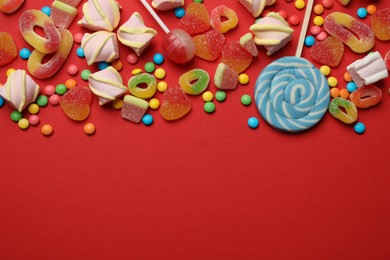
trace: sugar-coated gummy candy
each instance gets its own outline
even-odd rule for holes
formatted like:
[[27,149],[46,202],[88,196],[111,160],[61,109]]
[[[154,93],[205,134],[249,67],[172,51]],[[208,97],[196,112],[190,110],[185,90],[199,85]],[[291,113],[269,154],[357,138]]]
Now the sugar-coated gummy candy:
[[258,52],[257,47],[254,41],[252,33],[247,33],[241,37],[239,41],[241,46],[250,53],[253,57],[257,57],[258,56]]
[[200,94],[208,87],[210,79],[209,75],[206,70],[200,69],[193,69],[181,75],[179,79],[179,84],[185,93],[192,95],[198,95]]
[[[60,33],[54,24],[50,17],[49,18],[46,14],[39,10],[30,9],[26,11],[20,16],[19,21],[19,28],[22,35],[26,42],[27,42],[37,50],[42,53],[52,53],[57,51],[59,47],[61,41],[61,37]],[[38,27],[37,26],[42,28],[46,36],[41,36],[34,31],[34,27]]]
[[[136,75],[130,78],[128,82],[128,88],[131,94],[142,99],[147,99],[153,97],[156,91],[157,87],[157,83],[156,79],[153,75],[146,73],[141,73],[143,74]],[[146,88],[142,88],[140,85],[142,84],[146,84],[147,86]]]
[[249,67],[249,66],[252,61],[252,55],[248,52],[241,45],[238,41],[230,41],[228,42],[227,42],[222,50],[222,58],[221,62],[225,64],[229,67],[234,70],[238,73],[240,73]]
[[168,121],[175,120],[181,118],[190,112],[191,108],[191,103],[189,99],[185,93],[181,88],[177,87],[170,87],[164,92],[163,97],[163,101],[160,108],[160,113],[163,118]]
[[185,31],[190,34],[198,34],[207,31],[210,27],[210,18],[207,9],[203,4],[199,3],[191,2],[188,6],[186,10],[186,14],[182,17],[179,23],[179,28]]
[[214,61],[221,55],[223,47],[225,43],[225,38],[223,34],[218,31],[214,30],[210,30],[203,34],[197,35],[193,38],[195,45],[195,55],[205,60],[212,61]]
[[390,40],[390,8],[384,8],[386,9],[381,9],[377,11],[372,15],[370,16],[371,22],[371,26],[373,30],[376,37],[381,40],[385,41]]
[[73,7],[77,7],[80,3],[82,0],[60,0],[60,1]]
[[375,42],[375,37],[374,33],[370,27],[358,20],[347,14],[340,12],[332,12],[325,18],[324,23],[324,28],[329,34],[338,38],[344,43],[350,47],[353,52],[359,53],[363,53],[368,51],[374,46]]
[[361,108],[366,108],[377,105],[378,104],[382,101],[382,90],[374,85],[368,85],[359,88],[351,93],[350,96],[350,100],[354,103],[356,107]]
[[0,0],[0,11],[1,11],[6,14],[10,14],[16,12],[24,2],[24,0]]
[[236,12],[230,8],[224,5],[220,5],[213,9],[210,16],[210,23],[212,28],[223,33],[225,33],[235,28],[238,24],[238,18]]
[[[341,121],[347,124],[351,124],[355,122],[357,120],[358,114],[356,106],[350,101],[346,99],[339,97],[333,98],[329,105],[329,111],[332,116]],[[345,112],[340,109],[340,106],[344,110],[346,111]]]
[[190,61],[194,57],[195,53],[195,45],[193,40],[190,35],[183,30],[179,29],[175,29],[167,33],[163,39],[161,45],[164,55],[173,62],[181,64]]
[[236,88],[238,83],[238,73],[234,70],[229,67],[225,64],[223,63],[219,63],[216,70],[214,77],[214,83],[217,88],[227,90],[231,90]]
[[131,95],[126,95],[123,101],[123,105],[121,109],[121,113],[122,117],[123,118],[130,121],[135,123],[139,123],[146,112],[149,106],[149,103],[145,100],[136,97]]
[[90,112],[90,106],[92,99],[92,94],[91,90],[87,87],[82,86],[78,86],[66,92],[60,99],[60,103],[61,107],[66,115],[71,119],[77,121],[83,121],[89,116]]
[[344,52],[344,46],[341,40],[336,37],[329,37],[323,41],[317,42],[311,47],[310,52],[311,58],[318,63],[327,65],[331,67],[337,67],[339,64],[343,56]]
[[56,27],[65,29],[69,27],[72,22],[77,15],[78,12],[76,8],[65,3],[61,1],[55,0],[52,3],[50,16],[56,26]]
[[0,32],[0,66],[2,66],[9,63],[16,58],[18,54],[16,45],[12,36],[12,35],[6,32]]
[[42,62],[47,54],[42,53],[35,49],[31,54],[28,60],[27,66],[30,73],[34,76],[40,79],[45,79],[50,77],[54,75],[62,66],[66,60],[72,48],[73,44],[73,36],[71,32],[66,29],[59,28],[58,30],[61,36],[61,40],[57,51],[53,54],[49,60],[43,63]]

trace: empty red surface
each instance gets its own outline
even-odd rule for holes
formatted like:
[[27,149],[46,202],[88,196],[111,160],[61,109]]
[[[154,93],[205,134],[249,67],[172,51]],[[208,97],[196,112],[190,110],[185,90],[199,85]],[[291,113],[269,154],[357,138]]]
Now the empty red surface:
[[[259,46],[260,55],[246,72],[250,77],[250,83],[229,93],[225,102],[216,104],[216,112],[210,115],[203,112],[203,102],[200,97],[190,97],[193,107],[187,116],[177,122],[166,122],[157,111],[150,111],[155,120],[153,126],[137,125],[122,119],[119,112],[108,106],[100,107],[95,96],[92,102],[91,114],[87,121],[96,124],[96,135],[88,136],[83,133],[84,123],[70,121],[59,107],[48,106],[40,111],[41,124],[52,123],[55,132],[50,138],[44,137],[37,126],[22,132],[9,118],[12,109],[7,105],[0,109],[0,140],[2,146],[0,176],[0,259],[304,259],[386,259],[390,258],[389,187],[388,163],[390,134],[387,117],[390,104],[388,93],[389,78],[376,85],[384,91],[382,104],[367,110],[359,110],[359,120],[366,125],[367,131],[362,135],[355,134],[352,126],[345,125],[327,114],[317,126],[305,133],[289,134],[278,132],[261,119],[254,104],[248,107],[241,105],[240,98],[244,93],[253,96],[254,83],[262,68],[275,59],[287,55],[294,55],[300,28],[295,26],[294,38],[288,46],[271,57],[267,57],[265,49]],[[161,50],[160,45],[164,33],[138,1],[121,1],[121,25],[136,11],[140,12],[147,25],[156,29],[158,34],[137,65],[129,65],[125,58],[132,51],[121,45],[121,57],[124,67],[121,73],[126,85],[133,68],[141,67]],[[27,46],[19,33],[18,18],[24,10],[50,5],[51,1],[25,1],[21,10],[11,15],[0,14],[1,31],[12,32],[19,49]],[[204,1],[209,11],[223,3],[234,9],[240,17],[238,28],[226,34],[227,40],[238,40],[255,20],[239,2],[235,1]],[[170,86],[177,85],[179,76],[193,67],[207,69],[212,77],[218,62],[208,62],[195,58],[190,64],[179,66],[167,61],[162,65],[167,71],[166,80]],[[49,80],[35,80],[42,86],[61,83],[70,77],[64,68],[76,62],[80,69],[88,68],[96,72],[97,66],[88,67],[85,61],[74,54],[78,44],[74,45],[72,54],[61,71]],[[355,54],[347,48],[339,68],[331,71],[339,80],[341,88],[345,86],[342,76],[347,65],[364,56]],[[355,16],[358,7],[364,7],[373,2],[353,0],[347,9],[334,0],[334,8],[325,10],[325,15],[335,10],[343,11]],[[294,3],[281,0],[267,9],[273,11],[284,9],[303,18],[304,11],[295,9]],[[0,68],[0,82],[6,82],[5,71],[10,67],[26,69],[26,62],[18,58],[12,64]],[[171,29],[177,27],[178,22],[172,11],[159,14]],[[388,43],[377,40],[374,48],[384,56],[389,48]],[[259,117],[260,125],[256,130],[248,128],[246,121],[251,116]],[[88,32],[74,22],[69,29],[73,32]],[[374,1],[378,8],[390,7],[387,1]],[[309,48],[304,48],[303,55],[310,60]],[[76,21],[83,16],[80,5]],[[78,75],[78,84],[86,85]],[[216,89],[212,83],[209,88],[214,93]],[[370,24],[368,17],[363,22]]]

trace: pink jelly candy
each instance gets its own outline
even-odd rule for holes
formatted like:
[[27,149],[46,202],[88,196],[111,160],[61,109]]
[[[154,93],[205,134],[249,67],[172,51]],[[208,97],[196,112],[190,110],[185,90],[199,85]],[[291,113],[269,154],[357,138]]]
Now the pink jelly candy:
[[50,16],[56,27],[61,28],[68,28],[71,23],[77,15],[77,10],[76,8],[64,3],[60,1],[54,1],[52,4],[51,8],[51,12]]
[[91,90],[87,87],[81,86],[76,86],[65,93],[60,99],[60,104],[65,114],[70,118],[76,121],[83,121],[89,116],[90,112],[90,106],[92,99],[92,94]]
[[196,47],[195,50],[195,55],[205,60],[212,61],[214,61],[221,55],[222,49],[225,43],[225,38],[223,34],[218,31],[214,30],[210,30],[202,35],[198,35],[193,38]]
[[374,85],[368,85],[359,88],[351,93],[350,96],[351,101],[355,104],[356,107],[361,108],[367,108],[376,105],[382,101],[382,90]]
[[10,14],[18,10],[22,4],[23,4],[24,0],[0,0],[0,11],[4,12],[2,13]]
[[121,114],[123,118],[130,121],[135,123],[139,123],[142,119],[142,118],[145,114],[149,106],[149,104],[147,101],[137,97],[130,95],[126,95],[123,101],[123,105],[121,110]]
[[342,42],[338,38],[334,37],[329,37],[323,41],[319,41],[317,42],[311,47],[310,52],[312,59],[318,63],[327,65],[331,67],[337,67],[339,64],[343,56],[344,50],[344,46]]
[[214,80],[215,86],[220,89],[227,90],[232,90],[236,88],[238,83],[238,77],[239,77],[237,72],[230,68],[225,64],[224,63],[220,63],[217,68],[215,73]]
[[17,57],[17,48],[12,36],[12,35],[6,32],[0,32],[0,66],[10,63],[11,61]]
[[179,28],[183,29],[185,31],[190,34],[198,34],[207,31],[210,27],[210,20],[209,15],[207,9],[204,5],[200,3],[193,2],[188,5],[188,6],[186,10],[186,14],[182,17],[179,23]]
[[241,45],[238,41],[230,41],[225,44],[225,45],[222,51],[222,60],[221,62],[225,64],[229,67],[234,70],[238,73],[240,73],[246,69],[247,68],[248,68],[252,60],[252,55],[243,47]]
[[371,26],[374,32],[375,36],[379,39],[384,41],[389,40],[390,40],[390,8],[386,8],[377,11],[372,15],[371,16]]
[[170,121],[179,119],[186,115],[191,109],[191,103],[189,99],[183,90],[179,87],[171,87],[166,90],[163,95],[163,102],[160,109],[160,113],[163,118]]
[[258,55],[258,50],[256,45],[254,41],[252,33],[247,33],[240,38],[240,42],[241,46],[245,48],[253,57],[257,57]]

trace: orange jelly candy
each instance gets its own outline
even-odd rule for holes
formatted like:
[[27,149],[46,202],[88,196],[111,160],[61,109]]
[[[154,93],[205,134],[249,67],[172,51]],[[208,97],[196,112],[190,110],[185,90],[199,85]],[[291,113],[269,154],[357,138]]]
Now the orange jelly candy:
[[368,85],[359,88],[351,93],[350,96],[351,101],[355,104],[356,107],[361,108],[367,108],[376,105],[382,101],[382,90],[374,85]]
[[68,91],[62,96],[60,100],[60,104],[63,110],[67,116],[73,120],[78,121],[83,121],[89,116],[90,112],[90,106],[92,99],[92,94],[91,90],[87,87],[82,86],[78,86]]
[[390,40],[390,8],[386,8],[377,11],[372,15],[371,16],[371,26],[374,32],[375,36],[379,39],[384,41],[389,40]]
[[229,67],[234,70],[238,73],[240,73],[246,69],[247,68],[248,68],[252,60],[252,55],[243,47],[241,45],[238,41],[231,41],[226,43],[222,51],[222,58],[221,62],[225,64]]
[[215,61],[221,54],[223,47],[225,43],[225,38],[223,34],[218,31],[214,30],[210,30],[202,35],[198,35],[193,38],[196,47],[195,48],[195,55],[205,60],[211,61]]
[[[60,33],[55,26],[51,18],[41,11],[32,9],[24,12],[21,16],[19,20],[19,27],[22,35],[25,40],[34,48],[42,53],[52,53],[58,50],[60,44],[61,38]],[[41,27],[45,34],[45,36],[41,36],[34,31],[35,26]]]
[[210,27],[210,20],[209,15],[207,9],[204,5],[200,3],[193,2],[188,5],[188,6],[186,10],[186,14],[182,17],[179,23],[179,28],[185,31],[189,34],[198,34],[207,31]]
[[330,36],[332,37],[329,37],[323,41],[319,41],[317,42],[311,47],[310,52],[312,59],[318,63],[327,65],[331,67],[337,67],[339,64],[343,56],[344,50],[344,46],[342,42],[338,38],[334,37]]
[[176,120],[186,115],[191,109],[191,103],[189,99],[183,90],[179,87],[171,87],[166,90],[163,95],[163,102],[160,109],[160,113],[162,117],[166,120]]
[[[221,32],[221,33],[225,33],[232,29],[234,29],[238,24],[238,18],[236,12],[233,10],[224,5],[221,5],[217,7],[211,12],[210,24],[211,23],[212,28]],[[227,19],[222,19],[222,18],[226,18]]]
[[11,61],[17,57],[17,48],[14,41],[12,36],[9,33],[5,32],[0,32],[0,66],[10,63]]

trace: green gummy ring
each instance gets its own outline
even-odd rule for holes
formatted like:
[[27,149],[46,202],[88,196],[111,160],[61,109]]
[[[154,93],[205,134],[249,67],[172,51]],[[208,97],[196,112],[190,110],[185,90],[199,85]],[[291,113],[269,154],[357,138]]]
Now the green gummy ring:
[[[202,93],[208,86],[209,85],[210,77],[208,73],[205,70],[201,69],[194,69],[187,72],[180,76],[179,81],[180,86],[183,90],[186,93],[192,95],[198,95]],[[195,81],[197,81],[195,83],[191,84],[191,83]]]
[[[156,79],[153,75],[146,73],[141,73],[143,74],[136,75],[130,78],[128,82],[128,88],[130,92],[130,93],[139,98],[143,99],[147,99],[153,97],[156,91],[157,87],[157,83]],[[141,84],[144,83],[148,86],[146,88],[142,88],[138,86]]]

